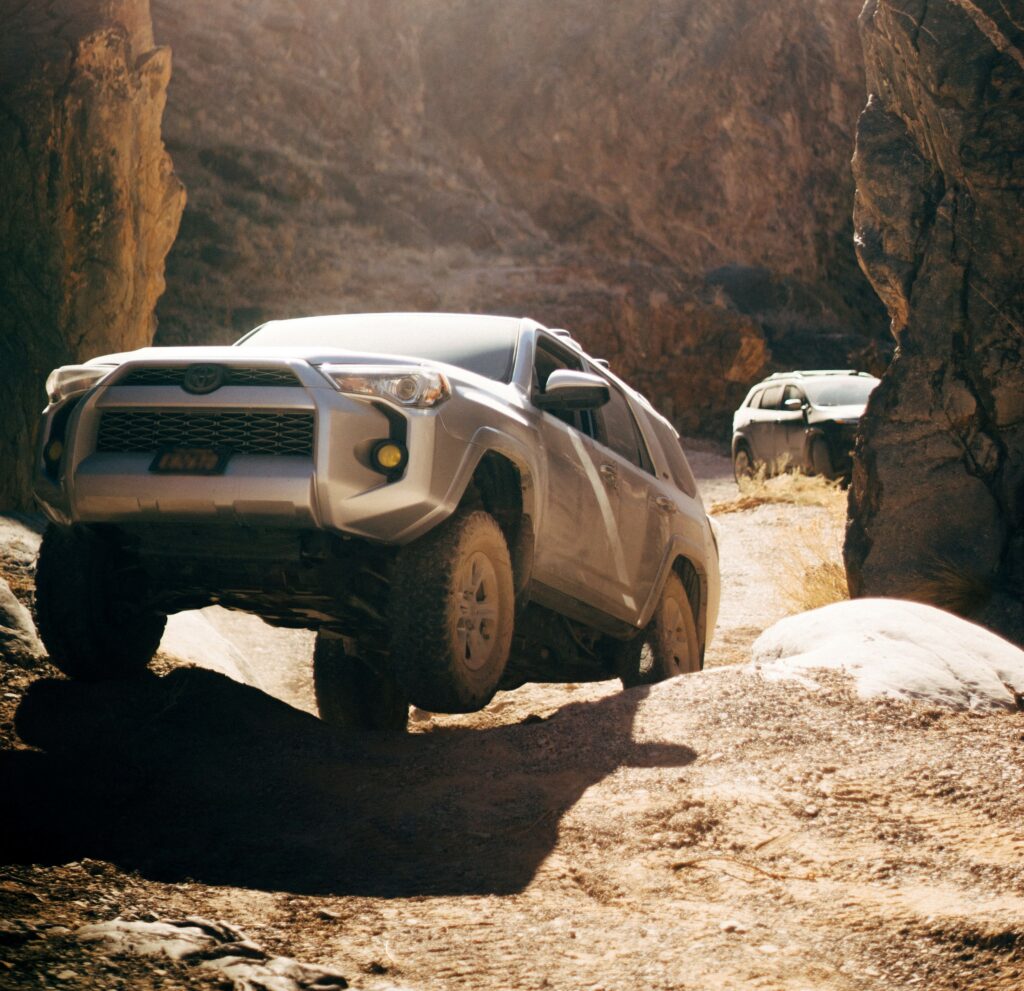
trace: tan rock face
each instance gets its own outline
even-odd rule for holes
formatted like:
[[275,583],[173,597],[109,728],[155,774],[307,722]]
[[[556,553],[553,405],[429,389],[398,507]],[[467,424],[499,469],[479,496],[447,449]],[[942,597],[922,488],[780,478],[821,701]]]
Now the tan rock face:
[[919,594],[922,585],[946,594],[963,609],[1019,640],[1024,634],[1020,599],[1024,581],[1024,539],[1020,527],[1024,505],[1024,287],[1024,244],[1019,233],[1024,216],[1024,171],[1020,151],[1024,138],[1024,34],[1009,5],[995,0],[905,0],[883,3],[868,2],[861,21],[871,98],[860,120],[854,170],[858,181],[855,219],[860,262],[889,309],[899,346],[896,358],[871,402],[853,478],[845,559],[855,594]]
[[460,0],[451,4],[427,0],[279,0],[236,5],[223,0],[154,0],[157,33],[174,47],[176,63],[166,123],[169,145],[191,193],[181,233],[168,264],[169,291],[160,304],[160,342],[230,340],[264,318],[318,312],[402,309],[470,310],[527,314],[554,326],[566,326],[641,385],[687,430],[722,431],[746,386],[773,366],[840,363],[885,323],[883,310],[855,265],[849,216],[853,190],[848,161],[864,87],[855,19],[862,0],[789,0],[769,5],[740,0],[626,0],[597,6],[590,0]]
[[4,396],[0,442],[0,507],[26,506],[30,500],[31,440],[39,410],[45,405],[44,378],[57,365],[150,343],[155,327],[154,306],[164,287],[163,263],[177,230],[185,198],[161,139],[160,126],[170,68],[170,50],[154,46],[148,0],[49,1],[0,5],[0,31],[17,42],[0,48],[0,308],[0,383]]

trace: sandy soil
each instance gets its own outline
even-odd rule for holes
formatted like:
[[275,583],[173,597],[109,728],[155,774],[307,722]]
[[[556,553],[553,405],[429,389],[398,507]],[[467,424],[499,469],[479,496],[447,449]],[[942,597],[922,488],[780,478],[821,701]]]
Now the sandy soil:
[[[392,989],[737,989],[790,991],[912,988],[1017,991],[1024,983],[1024,719],[1020,714],[978,715],[855,698],[846,681],[826,675],[822,691],[762,681],[737,669],[754,635],[784,611],[775,580],[795,528],[813,507],[764,507],[720,517],[725,585],[720,631],[704,673],[625,693],[613,686],[531,686],[501,696],[482,715],[421,719],[404,739],[337,739],[312,717],[302,641],[258,628],[256,644],[239,616],[216,622],[221,631],[243,645],[267,692],[161,659],[156,676],[131,684],[86,686],[55,679],[51,669],[0,671],[0,791],[6,803],[0,890],[0,986],[14,988],[220,988],[219,979],[193,965],[88,949],[74,934],[81,924],[114,918],[203,916],[232,922],[269,951],[328,966],[369,991]],[[693,459],[709,504],[735,495],[724,457],[699,451]]]

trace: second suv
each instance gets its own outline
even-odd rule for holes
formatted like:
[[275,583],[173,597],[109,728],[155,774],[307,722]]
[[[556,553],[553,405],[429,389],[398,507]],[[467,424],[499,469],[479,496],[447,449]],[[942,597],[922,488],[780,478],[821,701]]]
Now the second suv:
[[618,677],[629,686],[699,669],[719,608],[719,569],[715,538],[675,430],[646,401],[567,335],[526,319],[446,314],[365,314],[281,320],[263,325],[231,347],[150,348],[57,369],[50,377],[38,451],[35,494],[52,523],[43,539],[37,570],[36,608],[39,630],[54,662],[69,675],[90,679],[122,677],[144,669],[160,641],[167,613],[214,604],[255,612],[271,624],[315,629],[314,680],[321,716],[339,725],[362,728],[403,728],[409,702],[432,712],[474,711],[496,693],[529,681],[573,682]]
[[858,424],[870,394],[880,381],[867,373],[843,370],[809,370],[773,374],[752,388],[733,417],[732,457],[736,479],[751,475],[762,466],[770,473],[794,466],[830,479],[848,478],[851,468],[851,453]]

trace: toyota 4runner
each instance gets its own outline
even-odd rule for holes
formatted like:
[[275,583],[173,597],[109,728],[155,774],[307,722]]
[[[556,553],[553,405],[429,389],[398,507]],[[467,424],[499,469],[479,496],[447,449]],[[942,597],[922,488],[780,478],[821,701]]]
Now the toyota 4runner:
[[55,369],[48,379],[36,470],[36,495],[50,521],[39,554],[36,595],[38,628],[53,661],[69,676],[92,680],[126,677],[145,668],[158,646],[168,613],[215,604],[256,613],[272,625],[315,629],[314,684],[322,718],[346,728],[403,728],[410,702],[428,711],[465,712],[483,708],[496,692],[532,681],[574,682],[618,677],[629,686],[699,669],[720,603],[716,539],[674,429],[651,406],[568,336],[526,319],[448,314],[371,314],[269,321],[231,346],[149,348]]

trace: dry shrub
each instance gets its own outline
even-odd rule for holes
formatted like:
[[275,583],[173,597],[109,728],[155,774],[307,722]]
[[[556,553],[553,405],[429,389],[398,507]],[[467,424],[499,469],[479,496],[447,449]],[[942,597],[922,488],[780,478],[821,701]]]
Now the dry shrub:
[[794,470],[787,470],[768,476],[763,465],[753,476],[741,479],[738,484],[739,498],[713,504],[709,512],[713,515],[744,511],[768,504],[785,504],[830,507],[841,505],[845,513],[845,496],[838,482],[830,481],[821,476],[810,476]]
[[904,598],[930,605],[961,616],[970,617],[988,602],[993,592],[993,579],[980,576],[949,560],[936,556],[924,565],[913,578],[903,594]]

